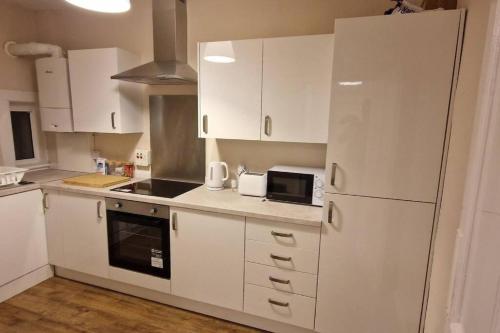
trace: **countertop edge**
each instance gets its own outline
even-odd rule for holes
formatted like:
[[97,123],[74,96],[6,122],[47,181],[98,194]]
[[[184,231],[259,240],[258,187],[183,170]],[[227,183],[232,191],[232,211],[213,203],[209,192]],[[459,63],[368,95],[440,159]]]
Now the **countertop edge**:
[[317,227],[321,227],[323,221],[309,220],[279,215],[261,214],[253,212],[217,207],[193,203],[180,202],[173,199],[118,192],[111,191],[111,189],[122,186],[128,183],[136,182],[138,179],[134,179],[129,182],[105,188],[96,188],[68,185],[65,184],[60,181],[56,181],[45,183],[40,185],[43,190],[50,190],[67,192],[86,195],[120,199],[125,200],[137,201],[162,205],[168,205],[172,207],[191,209],[215,213],[219,213],[238,216],[263,219],[272,221],[289,223]]

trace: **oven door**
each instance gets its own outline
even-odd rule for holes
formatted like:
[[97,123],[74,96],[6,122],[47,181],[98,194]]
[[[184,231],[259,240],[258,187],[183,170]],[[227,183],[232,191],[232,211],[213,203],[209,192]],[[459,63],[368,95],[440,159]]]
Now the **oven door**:
[[272,171],[268,171],[267,188],[267,193],[266,197],[271,200],[312,205],[314,179],[314,174],[305,174],[288,172]]
[[108,230],[108,239],[109,265],[164,278],[170,279],[170,255],[169,232],[169,220],[166,219],[107,210]]

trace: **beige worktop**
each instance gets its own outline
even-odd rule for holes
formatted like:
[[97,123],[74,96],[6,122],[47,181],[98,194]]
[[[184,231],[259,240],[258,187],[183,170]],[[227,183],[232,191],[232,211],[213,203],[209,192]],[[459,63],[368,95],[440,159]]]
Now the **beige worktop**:
[[[88,195],[144,202],[183,208],[187,208],[205,211],[272,220],[321,227],[322,211],[320,207],[274,202],[261,198],[242,196],[236,191],[230,189],[226,189],[219,191],[209,191],[203,185],[197,188],[172,199],[166,198],[127,193],[111,191],[111,189],[122,186],[126,183],[107,188],[92,188],[65,184],[61,181],[43,183],[42,188],[46,190],[64,191]],[[134,179],[127,183],[138,181],[140,179]]]
[[23,178],[23,181],[33,182],[33,184],[21,185],[11,185],[3,187],[0,187],[0,197],[6,196],[29,191],[33,190],[40,189],[42,184],[53,181],[81,175],[84,173],[71,171],[54,169],[41,169],[43,170],[30,171],[26,172]]

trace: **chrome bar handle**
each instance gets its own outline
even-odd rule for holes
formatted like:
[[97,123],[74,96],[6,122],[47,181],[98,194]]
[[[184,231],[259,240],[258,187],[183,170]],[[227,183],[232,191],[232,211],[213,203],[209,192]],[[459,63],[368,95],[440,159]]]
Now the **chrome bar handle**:
[[289,305],[289,303],[287,302],[282,302],[274,300],[270,298],[269,297],[268,301],[270,304],[279,306],[284,307],[288,307]]
[[208,115],[203,115],[202,123],[203,133],[208,134]]
[[271,231],[271,235],[276,237],[293,238],[293,233],[283,233],[279,232]]
[[335,186],[335,182],[337,167],[337,163],[332,163],[331,170],[331,185],[334,186]]
[[269,280],[272,282],[274,282],[284,284],[290,284],[290,280],[287,280],[275,278],[271,276],[269,276]]
[[99,220],[103,218],[102,214],[101,216],[101,211],[102,201],[99,200],[97,203],[97,216]]
[[43,197],[42,202],[43,208],[44,210],[48,210],[49,209],[48,202],[48,193],[43,193]]
[[177,231],[177,213],[173,212],[175,213],[172,213],[172,229],[173,231]]
[[333,201],[329,201],[328,212],[328,220],[327,222],[331,224],[332,222],[333,224],[333,213],[334,203]]
[[272,131],[271,124],[271,117],[267,115],[265,117],[264,131],[265,135],[270,136],[271,136],[271,129]]
[[272,254],[270,254],[270,258],[275,260],[286,261],[291,261],[292,259],[292,257],[285,257]]
[[116,112],[112,112],[111,115],[111,120],[112,128],[115,129],[116,129],[115,120],[115,116]]

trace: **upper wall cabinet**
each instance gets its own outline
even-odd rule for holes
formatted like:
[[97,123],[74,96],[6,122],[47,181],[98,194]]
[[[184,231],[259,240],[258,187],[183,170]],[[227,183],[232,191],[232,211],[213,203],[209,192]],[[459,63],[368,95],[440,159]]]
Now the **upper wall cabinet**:
[[72,50],[68,51],[70,78],[74,123],[74,129],[78,132],[121,133],[138,133],[143,131],[142,116],[142,101],[141,86],[135,83],[113,80],[109,77],[115,74],[139,65],[139,57],[119,48],[105,48],[100,49]]
[[322,35],[264,39],[263,58],[262,113],[261,139],[267,141],[327,143],[328,133],[328,122],[330,102],[331,78],[334,38],[332,34]]
[[[262,64],[262,40],[250,40],[222,42],[199,43],[199,136],[205,138],[242,139],[247,140],[260,140],[261,108]],[[213,62],[205,60],[205,56],[212,51],[222,48],[229,48],[234,55],[235,61],[230,63]]]
[[39,96],[39,102],[41,117],[42,130],[46,131],[65,132],[73,132],[73,124],[69,83],[68,70],[68,61],[64,58],[51,58],[40,58],[35,61]]
[[[199,43],[199,136],[207,138],[256,140],[292,142],[327,143],[327,138],[331,83],[331,75],[333,52],[333,35],[313,35],[307,36],[203,43]],[[234,58],[233,62],[216,62],[206,60],[206,56],[217,55],[217,52],[229,53]]]

